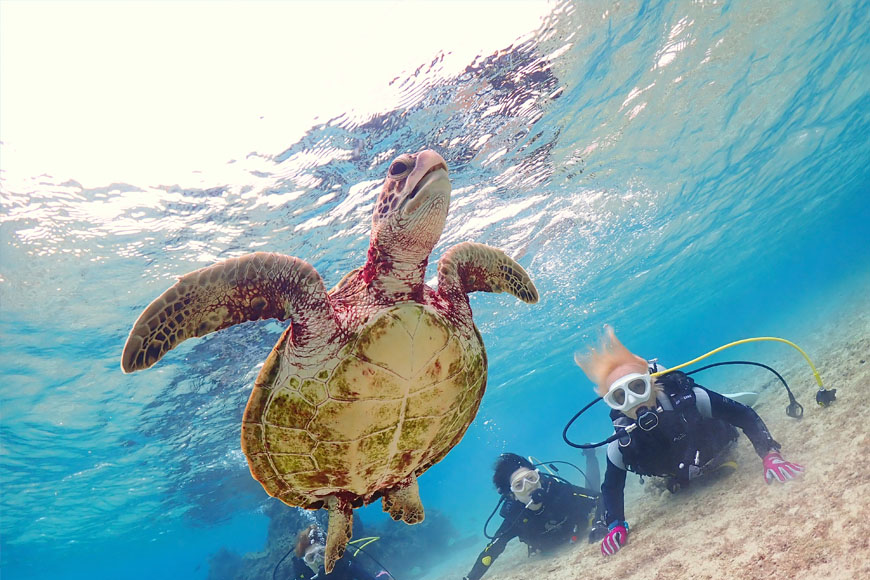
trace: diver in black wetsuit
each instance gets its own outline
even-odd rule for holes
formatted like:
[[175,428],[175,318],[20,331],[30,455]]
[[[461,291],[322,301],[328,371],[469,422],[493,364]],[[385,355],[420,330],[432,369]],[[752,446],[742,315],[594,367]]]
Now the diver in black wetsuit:
[[733,468],[737,466],[728,460],[738,436],[737,427],[749,438],[763,463],[765,482],[784,482],[804,472],[802,466],[784,460],[779,452],[781,446],[773,439],[761,418],[749,407],[698,385],[684,373],[675,370],[652,378],[651,373],[660,372],[655,363],[650,367],[647,361],[629,352],[617,339],[612,328],[607,326],[601,347],[574,358],[589,378],[598,384],[598,392],[611,409],[610,417],[617,432],[625,434],[608,445],[605,479],[602,490],[606,521],[609,530],[601,545],[603,555],[612,555],[628,542],[628,526],[624,516],[624,488],[627,470],[642,475],[666,477],[671,491],[687,486],[691,481],[724,467]]
[[326,539],[324,532],[317,525],[312,525],[298,533],[294,556],[292,562],[293,572],[292,579],[297,580],[395,580],[385,569],[380,569],[375,572],[370,571],[360,560],[350,554],[350,548],[342,558],[337,561],[332,572],[326,575],[323,567]]
[[[556,548],[575,542],[586,532],[592,518],[601,516],[599,487],[600,471],[593,450],[587,450],[586,488],[575,486],[560,478],[538,472],[531,462],[520,456],[510,453],[502,454],[496,462],[493,481],[498,491],[505,499],[500,512],[503,521],[492,540],[480,554],[465,580],[477,580],[481,578],[495,559],[501,554],[510,540],[517,538],[528,546],[529,555],[548,552]],[[590,533],[590,543],[600,538],[606,530],[602,527],[598,536],[595,531]]]

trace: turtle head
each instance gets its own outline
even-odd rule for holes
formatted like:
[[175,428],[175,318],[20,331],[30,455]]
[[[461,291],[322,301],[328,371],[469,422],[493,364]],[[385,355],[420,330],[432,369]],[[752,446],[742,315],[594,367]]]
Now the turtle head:
[[449,205],[451,189],[446,161],[437,153],[430,150],[424,150],[418,153],[400,155],[390,165],[373,214],[371,250],[380,258],[415,266],[427,258],[437,243],[445,226]]

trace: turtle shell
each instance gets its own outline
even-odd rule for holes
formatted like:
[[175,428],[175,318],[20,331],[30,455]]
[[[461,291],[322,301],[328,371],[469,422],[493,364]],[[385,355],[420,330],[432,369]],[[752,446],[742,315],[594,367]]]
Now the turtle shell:
[[376,311],[357,332],[335,348],[335,354],[317,362],[299,359],[286,349],[286,333],[262,367],[243,417],[242,443],[252,474],[269,493],[288,504],[318,510],[327,496],[343,497],[356,506],[370,503],[412,474],[418,475],[442,458],[461,439],[477,411],[486,384],[486,355],[481,337],[472,323],[458,325],[429,305],[409,302]]

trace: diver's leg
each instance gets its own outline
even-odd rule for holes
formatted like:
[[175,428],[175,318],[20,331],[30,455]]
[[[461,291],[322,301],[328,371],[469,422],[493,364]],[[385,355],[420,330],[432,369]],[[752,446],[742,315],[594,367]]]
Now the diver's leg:
[[736,441],[731,441],[703,467],[701,475],[708,478],[713,475],[717,478],[726,476],[736,471],[737,467],[736,458]]
[[586,468],[585,472],[586,480],[586,487],[591,490],[594,490],[600,493],[601,484],[600,469],[596,456],[595,449],[584,449],[583,453],[586,458]]

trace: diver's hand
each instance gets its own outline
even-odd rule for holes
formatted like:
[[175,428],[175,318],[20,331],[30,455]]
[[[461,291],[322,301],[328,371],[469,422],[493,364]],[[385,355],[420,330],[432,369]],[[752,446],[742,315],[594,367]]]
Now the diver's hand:
[[763,459],[764,478],[768,485],[775,480],[782,483],[795,478],[804,471],[804,467],[798,464],[786,461],[782,457],[778,451],[770,451]]
[[613,523],[609,526],[609,531],[601,543],[601,551],[604,556],[609,556],[614,554],[627,544],[628,536],[627,522],[622,522],[618,521]]

